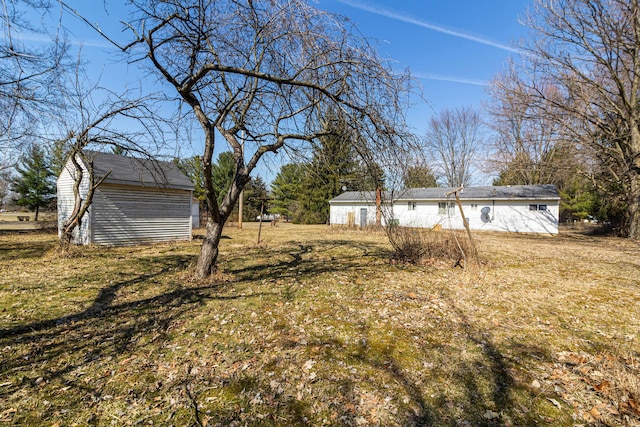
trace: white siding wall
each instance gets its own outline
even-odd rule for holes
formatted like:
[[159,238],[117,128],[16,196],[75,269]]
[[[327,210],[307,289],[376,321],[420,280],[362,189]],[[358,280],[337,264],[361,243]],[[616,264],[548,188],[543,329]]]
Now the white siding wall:
[[[375,201],[369,204],[363,203],[358,204],[338,203],[330,205],[330,225],[347,225],[348,221],[349,213],[352,213],[354,220],[354,225],[359,227],[362,222],[362,217],[363,209],[366,209],[366,217],[365,222],[368,226],[376,224],[376,208]],[[386,218],[385,215],[387,213],[383,211],[383,214],[381,220],[384,226]]]
[[[469,221],[474,223],[474,229],[483,229],[499,231],[520,232],[549,233],[554,234],[558,234],[559,202],[556,200],[533,200],[531,201],[496,201],[495,206],[488,204],[484,205],[478,204],[478,211],[477,215],[471,216]],[[493,221],[487,223],[483,223],[480,218],[481,216],[480,211],[483,206],[491,207],[491,211],[489,215]],[[545,211],[528,209],[530,204],[538,205],[546,205],[547,209]],[[465,211],[466,216],[469,217],[466,210]]]
[[102,184],[96,191],[92,208],[95,213],[92,217],[91,230],[92,243],[103,245],[128,245],[175,240],[190,240],[192,228],[191,207],[191,192],[182,190],[170,190],[124,186]]
[[191,209],[192,225],[192,229],[195,229],[200,227],[200,215],[199,202],[196,198],[192,200]]
[[[514,200],[499,200],[495,201],[479,200],[477,201],[462,201],[462,207],[471,229],[476,230],[516,232],[550,233],[558,234],[559,200]],[[399,201],[394,203],[393,210],[393,216],[401,226],[426,228],[430,228],[439,223],[443,228],[464,229],[463,222],[457,205],[453,199],[450,204],[450,208],[446,209],[444,214],[439,213],[438,202],[434,201],[415,201],[415,209],[410,209],[408,201]],[[366,207],[368,213],[373,211],[373,217],[375,222],[375,203],[363,203],[333,202],[330,207],[330,224],[341,225],[346,225],[349,212],[353,212],[355,216],[355,226],[360,224],[360,209]],[[547,205],[547,210],[529,210],[529,204]],[[483,208],[488,208],[488,213],[483,217]]]
[[447,216],[439,215],[437,202],[419,201],[410,201],[415,203],[415,209],[411,209],[409,205],[409,201],[399,201],[394,204],[394,214],[398,221],[399,225],[408,227],[431,228],[437,224],[442,224],[443,227],[446,227],[445,222],[448,218]]
[[[72,172],[75,174],[75,170],[71,162],[68,162],[57,180],[57,198],[58,220],[58,235],[61,237],[63,223],[69,218],[73,210],[75,202],[73,191],[74,182]],[[89,232],[90,212],[87,212],[80,225],[80,227],[76,227],[73,233],[73,243],[78,244],[89,244],[90,240]],[[88,182],[84,176],[81,184],[80,193],[84,196],[88,191]]]
[[330,225],[348,225],[348,212],[356,212],[355,204],[351,205],[345,204],[332,203],[330,206]]

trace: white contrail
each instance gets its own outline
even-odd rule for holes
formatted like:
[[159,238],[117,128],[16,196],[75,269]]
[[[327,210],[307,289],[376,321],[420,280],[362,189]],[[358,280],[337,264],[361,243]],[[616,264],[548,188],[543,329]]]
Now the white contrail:
[[335,0],[338,2],[361,10],[418,26],[441,33],[468,40],[518,54],[525,54],[521,50],[505,44],[497,42],[481,37],[475,35],[429,23],[425,21],[409,16],[398,13],[382,7],[363,3],[359,1],[351,0]]
[[[19,33],[14,33],[15,39],[24,42],[28,42],[42,44],[52,43],[54,40],[54,36],[45,34],[25,33]],[[97,48],[111,48],[114,46],[102,41],[90,40],[85,40],[69,39],[65,41],[71,45],[75,46],[79,46]]]
[[445,76],[434,74],[416,72],[418,73],[412,73],[412,76],[422,79],[434,80],[443,81],[466,84],[478,86],[486,86],[488,83],[485,81],[470,79],[449,76]]

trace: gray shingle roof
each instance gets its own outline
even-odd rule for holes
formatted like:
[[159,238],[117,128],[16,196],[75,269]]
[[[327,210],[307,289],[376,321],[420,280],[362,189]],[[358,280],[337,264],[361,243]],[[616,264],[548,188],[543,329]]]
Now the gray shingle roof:
[[107,183],[158,188],[193,190],[194,186],[191,182],[174,163],[143,158],[128,157],[115,154],[83,150],[84,154],[93,162],[95,178],[98,180],[109,174],[103,183]]
[[[557,189],[554,185],[548,184],[544,185],[489,186],[465,187],[459,194],[460,200],[537,200],[541,199],[548,200],[558,200],[560,199]],[[403,190],[398,192],[393,195],[395,201],[413,200],[447,200],[445,194],[455,189],[452,187],[438,187],[436,188],[416,188]],[[346,192],[339,195],[329,202],[371,201],[375,199],[375,194],[372,192]],[[386,192],[382,197],[387,200],[392,196]]]

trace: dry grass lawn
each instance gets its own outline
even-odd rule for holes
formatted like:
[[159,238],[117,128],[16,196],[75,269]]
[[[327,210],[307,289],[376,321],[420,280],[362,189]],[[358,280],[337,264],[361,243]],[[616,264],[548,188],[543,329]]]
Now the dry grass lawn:
[[263,243],[256,244],[257,225],[247,223],[242,231],[229,227],[221,248],[220,274],[206,282],[192,280],[189,271],[198,252],[200,240],[127,248],[79,247],[71,257],[57,257],[55,235],[39,232],[0,235],[0,425],[163,425],[228,426],[260,425],[507,426],[640,425],[640,244],[628,240],[570,234],[551,236],[478,234],[483,269],[453,269],[449,263],[435,262],[420,267],[389,263],[390,247],[382,233],[282,224],[262,228]]

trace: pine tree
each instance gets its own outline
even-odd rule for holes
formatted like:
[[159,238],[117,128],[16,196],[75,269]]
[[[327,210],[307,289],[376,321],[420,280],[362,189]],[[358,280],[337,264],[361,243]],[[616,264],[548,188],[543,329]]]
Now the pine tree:
[[370,159],[361,158],[363,153],[357,153],[354,147],[353,135],[342,118],[330,112],[322,118],[324,134],[316,140],[311,160],[305,163],[289,164],[283,166],[272,184],[273,198],[271,211],[287,217],[297,223],[313,224],[326,222],[329,217],[329,200],[340,194],[344,188],[354,191],[373,191],[384,186],[384,173],[381,167]]
[[248,221],[255,221],[257,217],[261,214],[262,204],[265,203],[265,207],[264,214],[268,213],[266,205],[268,194],[265,182],[259,175],[250,181],[245,187],[244,192],[243,220]]
[[204,207],[203,203],[205,199],[204,182],[204,172],[201,159],[199,156],[194,156],[189,158],[183,159],[175,158],[173,161],[180,170],[190,179],[194,186],[193,196],[201,202],[201,207]]
[[50,169],[55,178],[60,175],[68,160],[70,155],[70,141],[67,139],[60,139],[54,141],[48,151],[48,155],[50,164]]
[[[226,193],[234,178],[235,165],[232,152],[223,152],[218,155],[217,163],[213,164],[212,169],[212,182],[217,194],[217,202],[220,204]],[[194,185],[194,189],[193,196],[199,200],[201,209],[207,209],[205,200],[204,179],[204,171],[201,156],[193,156],[193,157],[182,159],[175,158],[173,161],[180,170],[191,180]]]
[[299,209],[299,198],[301,190],[301,183],[306,173],[304,165],[295,163],[283,165],[273,181],[271,185],[272,191],[271,212],[280,215],[288,220],[293,219]]
[[27,207],[35,212],[35,220],[38,220],[39,212],[40,208],[49,204],[55,193],[55,185],[53,181],[53,174],[50,169],[50,163],[44,150],[33,144],[26,155],[22,156],[20,162],[15,168],[19,176],[13,180],[11,190],[20,196],[15,199],[16,204]]
[[410,166],[405,172],[403,176],[403,181],[405,188],[422,188],[437,187],[437,180],[432,172],[429,167],[425,166]]
[[330,111],[322,118],[326,135],[319,138],[319,143],[315,147],[311,161],[308,165],[304,178],[301,180],[299,198],[300,207],[294,218],[294,222],[303,223],[325,223],[329,217],[329,208],[328,201],[339,194],[343,186],[356,180],[360,181],[360,173],[349,132],[344,121]]

